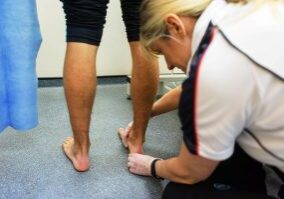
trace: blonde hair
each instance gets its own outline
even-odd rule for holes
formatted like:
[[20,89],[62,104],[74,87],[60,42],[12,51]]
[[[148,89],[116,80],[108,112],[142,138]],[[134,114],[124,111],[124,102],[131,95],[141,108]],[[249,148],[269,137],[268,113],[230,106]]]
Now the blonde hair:
[[[166,25],[164,21],[165,16],[171,13],[178,14],[176,15],[198,18],[213,0],[144,0],[141,6],[140,11],[141,25],[140,32],[140,36],[141,42],[147,51],[151,53],[150,47],[151,43],[156,40],[160,38],[168,35],[167,29]],[[275,2],[284,2],[284,0],[225,0],[229,3],[235,3],[244,4],[252,2],[262,3],[270,1]]]

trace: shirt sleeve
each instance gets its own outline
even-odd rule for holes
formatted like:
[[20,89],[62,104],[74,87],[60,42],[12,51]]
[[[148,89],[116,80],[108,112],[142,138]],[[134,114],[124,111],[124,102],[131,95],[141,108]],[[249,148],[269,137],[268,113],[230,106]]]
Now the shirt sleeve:
[[[183,89],[179,107],[179,115],[181,120],[184,137],[184,141],[189,151],[194,154],[213,160],[223,160],[231,156],[233,152],[236,140],[245,127],[250,114],[250,107],[253,106],[250,99],[253,91],[253,79],[248,66],[251,62],[237,50],[230,46],[222,36],[217,32],[210,41],[207,46],[199,55],[197,53],[194,57],[190,67],[190,76],[183,84]],[[206,46],[203,42],[200,46]]]

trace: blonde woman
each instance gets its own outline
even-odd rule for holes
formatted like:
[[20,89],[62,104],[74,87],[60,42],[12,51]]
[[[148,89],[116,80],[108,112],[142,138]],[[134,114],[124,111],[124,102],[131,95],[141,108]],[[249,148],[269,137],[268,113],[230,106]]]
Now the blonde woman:
[[[231,1],[219,0],[145,0],[141,9],[141,39],[146,49],[151,53],[164,55],[169,69],[177,67],[190,74],[187,80],[183,83],[179,107],[179,116],[181,121],[183,133],[183,142],[178,156],[165,160],[135,153],[130,154],[128,158],[128,166],[131,173],[167,179],[173,181],[166,187],[163,198],[267,198],[264,180],[264,174],[261,165],[265,164],[273,168],[280,178],[284,179],[284,35],[284,1],[270,0]],[[272,194],[276,197],[283,197],[283,184],[281,189]]]

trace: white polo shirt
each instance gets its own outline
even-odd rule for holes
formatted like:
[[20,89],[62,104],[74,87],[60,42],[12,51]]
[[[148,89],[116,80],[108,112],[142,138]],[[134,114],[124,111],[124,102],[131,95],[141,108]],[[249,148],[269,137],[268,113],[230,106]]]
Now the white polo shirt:
[[284,172],[284,7],[284,3],[266,4],[257,8],[253,3],[242,6],[234,4],[229,4],[222,0],[214,0],[198,20],[194,29],[192,50],[194,54],[189,64],[190,77],[183,83],[183,92],[181,98],[179,112],[181,120],[185,143],[191,152],[206,158],[214,160],[223,160],[231,157],[236,142],[251,156],[258,161],[275,166]]

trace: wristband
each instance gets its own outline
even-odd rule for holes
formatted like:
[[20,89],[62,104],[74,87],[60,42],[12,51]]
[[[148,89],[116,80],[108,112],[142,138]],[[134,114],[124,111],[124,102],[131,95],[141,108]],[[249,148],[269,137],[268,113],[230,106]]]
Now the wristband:
[[164,180],[164,179],[158,176],[157,177],[156,170],[155,166],[157,161],[161,160],[163,159],[157,158],[155,159],[151,162],[150,169],[151,176],[159,180]]

